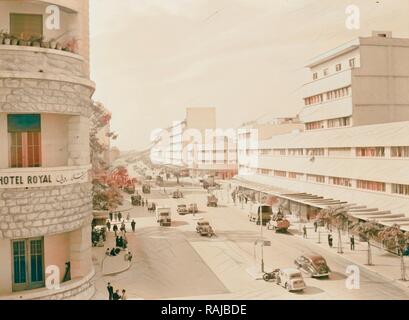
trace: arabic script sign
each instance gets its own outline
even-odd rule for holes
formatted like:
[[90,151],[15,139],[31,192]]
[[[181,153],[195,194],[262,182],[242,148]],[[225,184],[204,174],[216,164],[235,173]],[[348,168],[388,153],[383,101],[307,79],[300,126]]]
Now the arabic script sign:
[[0,189],[9,188],[19,188],[42,187],[60,186],[81,183],[85,183],[89,181],[89,167],[75,167],[73,168],[65,168],[55,169],[37,168],[27,171],[27,169],[16,169],[12,171],[8,170],[0,170]]

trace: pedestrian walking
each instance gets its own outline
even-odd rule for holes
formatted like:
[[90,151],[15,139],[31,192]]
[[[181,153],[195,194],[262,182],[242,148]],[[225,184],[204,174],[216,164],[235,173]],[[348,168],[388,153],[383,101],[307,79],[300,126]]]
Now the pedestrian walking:
[[330,248],[334,247],[333,246],[333,238],[331,234],[329,234],[328,237],[328,243]]
[[148,207],[148,199],[146,199],[145,202],[146,207]]
[[115,224],[114,223],[113,230],[115,234],[115,236],[117,236],[118,228],[119,227]]
[[355,251],[355,239],[353,234],[350,238],[350,247],[351,251]]
[[122,292],[121,300],[127,300],[126,290],[123,289]]
[[122,219],[122,213],[120,212],[119,211],[118,216],[119,221],[123,220]]
[[122,222],[120,230],[121,232],[126,233],[126,227],[124,222]]
[[111,224],[109,220],[106,222],[106,225],[109,232],[111,231]]
[[318,228],[318,222],[316,221],[314,221],[314,226],[315,234],[317,232]]
[[113,213],[111,212],[109,212],[109,220],[112,221],[113,219]]
[[127,220],[128,223],[130,219],[130,213],[128,213],[127,216],[126,220]]
[[306,239],[307,239],[307,229],[305,225],[303,227],[303,238]]
[[132,219],[131,225],[132,231],[135,232],[136,222],[133,220]]
[[145,202],[143,198],[142,200],[142,207],[146,206],[145,205]]
[[109,296],[109,300],[113,300],[114,290],[110,283],[108,283],[107,286],[107,288]]

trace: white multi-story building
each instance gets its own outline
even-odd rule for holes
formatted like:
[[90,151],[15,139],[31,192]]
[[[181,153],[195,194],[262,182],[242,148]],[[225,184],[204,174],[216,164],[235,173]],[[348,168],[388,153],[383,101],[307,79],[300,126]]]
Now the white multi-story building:
[[168,167],[175,171],[188,173],[192,176],[207,175],[213,175],[222,179],[231,178],[237,173],[236,138],[235,132],[225,131],[216,129],[216,112],[215,108],[188,108],[186,111],[186,116],[184,120],[174,122],[172,126],[159,132],[155,137],[151,150],[151,159],[154,165],[163,165]]
[[409,39],[393,39],[390,32],[374,32],[372,37],[360,38],[321,55],[310,62],[311,80],[304,87],[304,105],[299,117],[305,124],[305,131],[276,135],[253,146],[249,146],[247,152],[258,159],[253,164],[240,166],[237,184],[246,188],[261,191],[276,197],[286,204],[291,212],[298,211],[305,217],[312,217],[316,211],[329,205],[342,203],[350,208],[350,214],[363,219],[375,219],[387,225],[397,222],[404,228],[409,227],[409,173],[407,169],[409,165]]
[[[59,0],[39,1],[0,1],[0,29],[13,36],[13,43],[8,35],[0,37],[0,260],[0,299],[88,299],[94,294],[94,288],[91,281],[94,274],[91,251],[92,199],[91,195],[89,134],[94,84],[89,77],[88,12],[88,0]],[[52,13],[60,17],[54,20],[56,24],[51,30],[45,23]],[[46,283],[53,284],[46,288]]]

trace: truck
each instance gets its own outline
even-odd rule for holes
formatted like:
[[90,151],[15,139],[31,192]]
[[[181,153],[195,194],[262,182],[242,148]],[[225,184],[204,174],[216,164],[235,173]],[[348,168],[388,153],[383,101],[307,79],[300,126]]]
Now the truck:
[[267,224],[271,219],[272,214],[273,214],[272,210],[272,206],[265,204],[255,204],[251,209],[249,215],[249,221],[258,223],[256,224],[260,226],[260,215],[261,217],[261,222],[263,225],[267,225]]
[[168,207],[157,207],[156,210],[156,214],[157,224],[158,222],[160,226],[171,226],[171,209]]
[[279,212],[272,215],[267,227],[269,230],[273,230],[277,233],[282,232],[280,233],[285,233],[289,230],[290,224],[289,220],[285,219],[285,218],[284,214],[280,211]]

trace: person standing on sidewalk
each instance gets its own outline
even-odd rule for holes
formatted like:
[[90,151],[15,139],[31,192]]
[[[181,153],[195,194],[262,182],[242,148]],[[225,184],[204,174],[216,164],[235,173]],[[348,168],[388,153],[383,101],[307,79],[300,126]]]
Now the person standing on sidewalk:
[[119,221],[122,221],[122,213],[120,212],[119,211],[118,216]]
[[109,220],[106,222],[106,225],[109,232],[111,231],[111,224]]
[[314,221],[314,226],[315,234],[317,232],[318,228],[318,222],[316,221]]
[[119,227],[115,224],[114,223],[113,230],[115,234],[115,238],[117,236],[118,228]]
[[110,283],[107,284],[107,288],[109,295],[109,300],[113,300],[114,289],[113,288]]
[[132,231],[135,232],[136,222],[133,220],[132,219],[131,225]]
[[305,225],[303,227],[303,238],[306,239],[307,239],[307,229]]
[[355,239],[353,234],[350,238],[350,247],[351,251],[355,251]]
[[328,237],[328,243],[330,248],[334,247],[333,246],[333,238],[331,234],[329,234]]
[[113,213],[111,212],[109,212],[109,220],[112,221],[113,219]]

